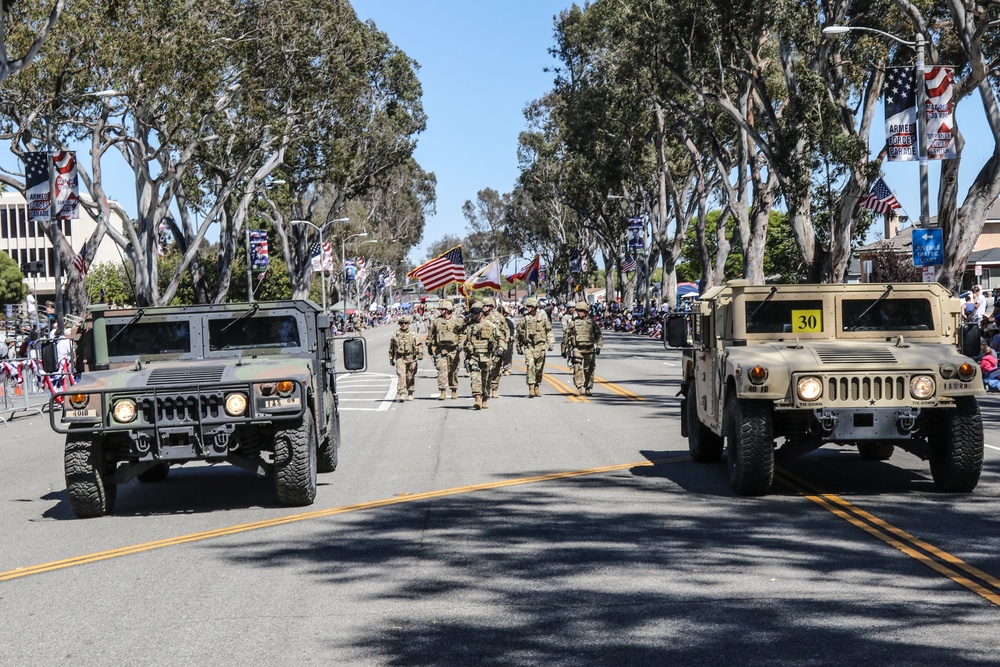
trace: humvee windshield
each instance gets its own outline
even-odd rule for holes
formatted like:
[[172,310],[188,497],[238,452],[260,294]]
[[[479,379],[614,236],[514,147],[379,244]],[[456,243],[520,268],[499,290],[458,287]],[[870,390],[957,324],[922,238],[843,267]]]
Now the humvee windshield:
[[924,298],[870,299],[845,299],[841,300],[842,318],[843,331],[928,331],[934,328],[933,316],[930,301]]
[[823,300],[786,300],[746,301],[746,333],[751,334],[800,333],[820,333],[823,329]]
[[235,322],[231,319],[209,319],[209,345],[211,351],[239,349],[286,347],[301,347],[298,322],[295,317],[291,315],[254,317]]
[[108,347],[109,357],[123,357],[144,356],[160,354],[182,354],[191,352],[190,322],[186,321],[166,322],[137,322],[107,325]]

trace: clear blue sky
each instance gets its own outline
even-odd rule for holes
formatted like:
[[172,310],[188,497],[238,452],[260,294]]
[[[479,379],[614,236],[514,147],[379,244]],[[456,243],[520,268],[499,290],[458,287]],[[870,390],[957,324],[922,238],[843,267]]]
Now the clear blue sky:
[[351,0],[360,19],[370,19],[398,46],[420,65],[418,75],[423,88],[423,104],[428,117],[427,130],[419,136],[415,157],[425,171],[434,172],[437,179],[437,213],[427,220],[422,245],[409,254],[413,262],[425,259],[427,246],[448,234],[463,236],[468,232],[461,208],[465,200],[475,200],[477,192],[487,186],[502,193],[512,191],[518,174],[517,155],[517,136],[527,126],[522,112],[527,103],[551,91],[554,74],[543,70],[557,64],[547,51],[553,44],[553,17],[572,4],[569,0],[514,0],[494,1],[469,0]]

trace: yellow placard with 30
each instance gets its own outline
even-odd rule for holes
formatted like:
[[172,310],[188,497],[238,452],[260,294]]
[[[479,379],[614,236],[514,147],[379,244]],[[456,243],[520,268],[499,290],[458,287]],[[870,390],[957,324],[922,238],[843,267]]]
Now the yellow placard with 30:
[[792,310],[792,333],[819,333],[823,331],[822,314],[822,310]]

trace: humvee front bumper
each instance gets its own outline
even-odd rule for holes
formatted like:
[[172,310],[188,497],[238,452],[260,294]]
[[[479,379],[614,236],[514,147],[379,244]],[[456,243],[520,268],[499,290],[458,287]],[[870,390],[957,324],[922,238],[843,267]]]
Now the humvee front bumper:
[[908,440],[914,436],[918,427],[918,418],[921,412],[920,408],[898,408],[858,409],[817,409],[812,411],[815,426],[819,432],[815,434],[827,441],[875,441]]
[[274,382],[237,383],[188,387],[176,385],[134,388],[90,389],[83,387],[54,394],[50,401],[50,425],[58,433],[127,434],[132,442],[133,455],[141,459],[148,457],[180,460],[223,455],[228,452],[230,441],[236,427],[246,425],[265,425],[300,418],[306,408],[306,388],[302,382],[292,381],[293,389],[283,395],[274,394]]

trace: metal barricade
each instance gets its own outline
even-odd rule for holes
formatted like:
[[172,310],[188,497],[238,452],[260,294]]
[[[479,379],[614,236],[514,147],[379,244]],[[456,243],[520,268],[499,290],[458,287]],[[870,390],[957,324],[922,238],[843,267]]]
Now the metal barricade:
[[[53,392],[62,390],[64,384],[68,387],[72,382],[68,373],[63,372],[48,374],[43,371],[41,359],[30,359],[17,358],[0,360],[0,421],[5,425],[17,414],[42,414],[49,404],[49,399]],[[62,368],[68,371],[68,365],[64,363]]]

